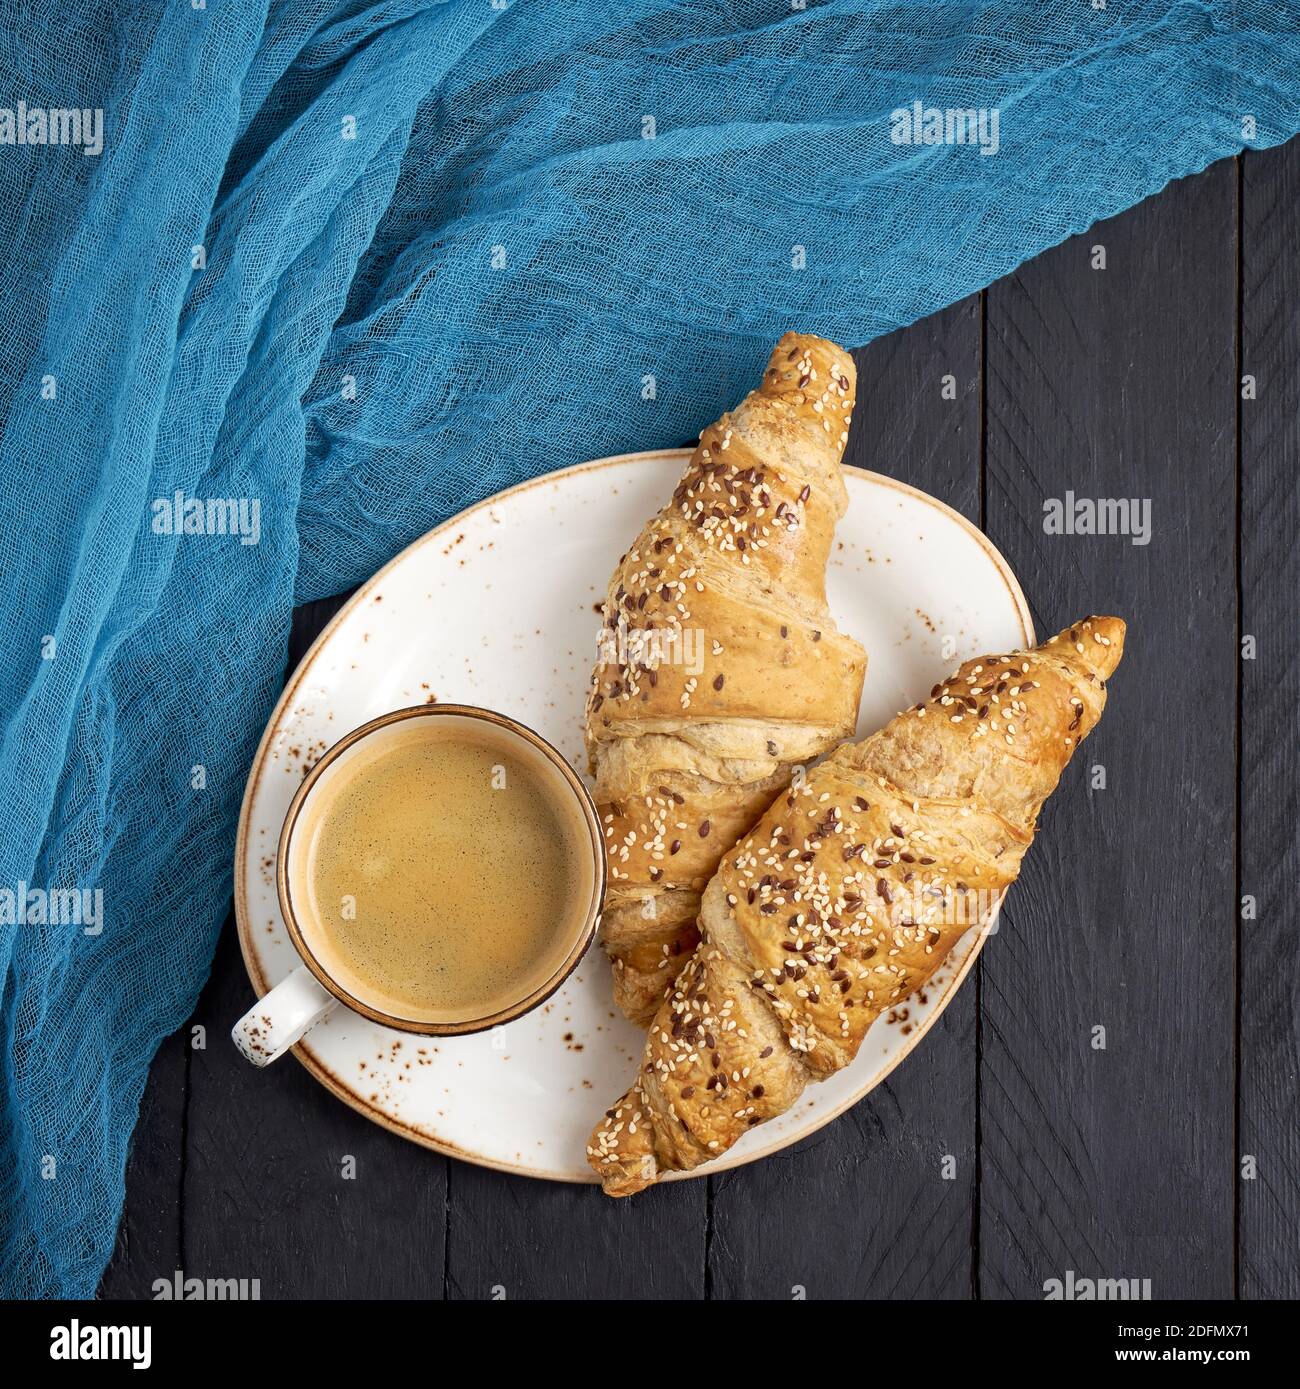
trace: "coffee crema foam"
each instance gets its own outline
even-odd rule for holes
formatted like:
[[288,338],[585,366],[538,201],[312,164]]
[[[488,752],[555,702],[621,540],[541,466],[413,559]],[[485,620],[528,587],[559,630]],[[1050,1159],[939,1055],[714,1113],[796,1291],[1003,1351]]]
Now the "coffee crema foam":
[[541,752],[491,723],[451,715],[400,720],[365,738],[325,771],[305,802],[290,848],[289,879],[296,917],[307,947],[325,972],[357,1001],[393,1017],[416,1022],[457,1023],[484,1018],[515,1004],[546,984],[563,965],[589,905],[594,877],[589,835],[571,791],[558,771]]

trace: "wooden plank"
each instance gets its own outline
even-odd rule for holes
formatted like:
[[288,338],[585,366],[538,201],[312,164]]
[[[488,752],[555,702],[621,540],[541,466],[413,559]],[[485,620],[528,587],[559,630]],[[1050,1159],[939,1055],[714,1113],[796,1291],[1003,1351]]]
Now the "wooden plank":
[[126,1174],[127,1196],[112,1258],[101,1281],[97,1296],[106,1299],[147,1299],[153,1297],[153,1283],[160,1278],[169,1278],[181,1264],[181,1202],[184,1173],[184,1131],[188,1076],[189,1024],[164,1041],[151,1067],[129,1153]]
[[595,1187],[532,1180],[453,1162],[448,1199],[448,1297],[515,1300],[553,1298],[609,1299],[640,1298],[696,1299],[704,1295],[705,1190],[703,1181],[668,1184],[631,1200],[613,1201]]
[[1240,924],[1239,1255],[1240,1295],[1249,1298],[1300,1298],[1300,1001],[1294,985],[1300,970],[1300,924],[1295,903],[1300,874],[1300,659],[1297,647],[1297,618],[1300,613],[1300,503],[1297,486],[1300,432],[1300,140],[1276,150],[1246,155],[1242,173],[1242,373],[1255,377],[1255,400],[1242,400],[1241,461],[1242,487],[1242,632],[1256,639],[1255,659],[1242,660],[1241,892],[1256,899],[1257,918]]
[[[1223,1297],[1231,1294],[1233,1261],[1235,644],[1236,168],[1226,161],[1038,258],[987,292],[987,531],[1019,573],[1043,634],[1092,611],[1119,613],[1131,622],[1128,648],[1105,720],[1046,810],[1041,833],[983,958],[979,1289],[984,1296],[1043,1298],[1047,1281],[1067,1276],[1150,1279],[1154,1297]],[[1076,498],[1149,498],[1152,533],[1145,547],[1124,535],[1045,535],[1044,500]],[[1105,767],[1106,789],[1089,789],[1091,767]],[[1093,246],[1105,247],[1105,269],[1093,269]]]
[[[972,1207],[975,1171],[976,1057],[976,986],[969,980],[915,1053],[856,1108],[790,1151],[714,1178],[709,1266],[711,1295],[730,1298],[957,1298],[969,1296],[972,1284]],[[901,479],[934,494],[978,523],[980,502],[980,301],[976,296],[854,353],[859,369],[859,400],[845,461]],[[955,376],[956,399],[943,400],[943,377]]]
[[447,1159],[397,1137],[340,1103],[290,1057],[259,1073],[227,1041],[231,1024],[254,1000],[240,955],[232,915],[224,930],[211,977],[195,1016],[208,1032],[207,1049],[193,1052],[187,1129],[183,1265],[186,1276],[259,1279],[261,1297],[437,1298],[443,1293]]

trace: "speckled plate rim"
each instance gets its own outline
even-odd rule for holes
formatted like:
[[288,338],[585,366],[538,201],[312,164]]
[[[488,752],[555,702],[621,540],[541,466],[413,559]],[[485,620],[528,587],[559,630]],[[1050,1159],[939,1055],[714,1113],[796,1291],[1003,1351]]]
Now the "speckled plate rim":
[[[283,716],[320,653],[349,614],[361,605],[391,570],[476,513],[498,505],[523,492],[595,470],[639,462],[685,460],[693,452],[691,448],[638,451],[589,461],[540,475],[470,505],[412,542],[357,589],[315,640],[290,677],[269,718],[251,764],[241,808],[235,847],[233,891],[238,939],[246,971],[259,999],[271,989],[250,942],[246,871],[251,810],[274,736]],[[665,1174],[665,1181],[702,1177],[743,1166],[803,1141],[846,1112],[880,1084],[915,1049],[941,1015],[973,967],[996,921],[997,912],[987,925],[973,934],[963,959],[944,986],[932,1011],[892,1056],[861,1083],[854,1093],[799,1133],[781,1136],[759,1150],[728,1154],[690,1171]],[[373,1122],[418,1145],[447,1156],[514,1175],[573,1184],[597,1184],[596,1173],[551,1172],[489,1158],[403,1124],[345,1086],[303,1042],[291,1049],[299,1062],[326,1090]],[[1026,597],[1008,562],[980,530],[953,508],[922,490],[879,473],[846,465],[844,471],[904,494],[928,506],[964,529],[985,553],[1006,585],[1021,623],[1025,647],[1034,645],[1032,620]]]

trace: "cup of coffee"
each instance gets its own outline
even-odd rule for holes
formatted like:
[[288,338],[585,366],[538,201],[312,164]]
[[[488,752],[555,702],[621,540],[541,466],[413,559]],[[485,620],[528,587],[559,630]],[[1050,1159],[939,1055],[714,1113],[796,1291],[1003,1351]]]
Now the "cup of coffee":
[[280,835],[276,873],[281,913],[302,963],[237,1022],[231,1036],[247,1059],[262,1067],[281,1055],[338,1006],[405,1033],[454,1036],[488,1029],[521,1017],[561,986],[594,938],[605,889],[605,853],[597,810],[583,783],[559,752],[532,730],[500,714],[467,705],[425,705],[384,714],[349,733],[320,758],[293,797]]

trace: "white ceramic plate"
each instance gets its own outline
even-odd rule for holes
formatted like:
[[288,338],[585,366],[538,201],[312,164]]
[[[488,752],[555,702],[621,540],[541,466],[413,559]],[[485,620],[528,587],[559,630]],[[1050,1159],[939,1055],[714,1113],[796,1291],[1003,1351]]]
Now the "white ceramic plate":
[[[415,542],[355,594],[303,659],[270,720],[253,764],[241,814],[234,875],[238,929],[249,976],[261,996],[298,962],[278,910],[274,880],[275,845],[292,793],[316,758],[348,730],[390,709],[434,700],[490,706],[534,728],[583,767],[580,721],[606,580],[622,552],[673,489],[687,450],[605,459],[542,477],[478,504]],[[560,992],[535,1012],[503,1029],[471,1037],[427,1039],[402,1035],[339,1008],[294,1050],[307,1069],[346,1103],[411,1140],[470,1161],[537,1177],[582,1182],[595,1180],[583,1157],[589,1130],[634,1075],[642,1036],[613,1009],[606,960],[596,947]],[[1027,604],[1007,564],[976,529],[940,501],[876,474],[846,469],[850,507],[839,527],[828,575],[829,602],[840,626],[863,642],[870,656],[858,734],[869,732],[921,696],[969,655],[1020,648],[1033,640]],[[794,1110],[752,1132],[702,1174],[749,1162],[805,1137],[865,1095],[916,1045],[970,969],[984,937],[972,928],[931,985],[895,1016],[878,1019],[853,1066],[807,1091]]]

